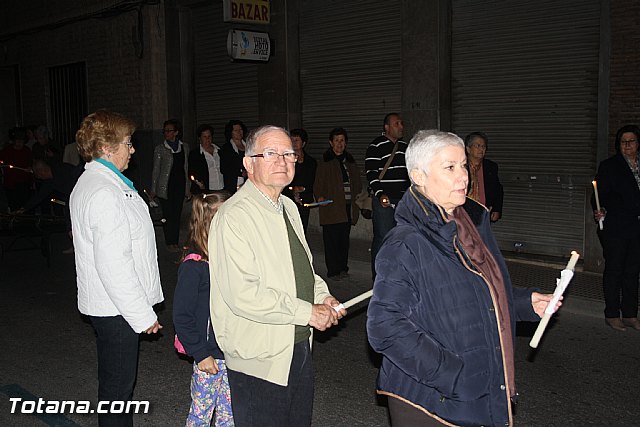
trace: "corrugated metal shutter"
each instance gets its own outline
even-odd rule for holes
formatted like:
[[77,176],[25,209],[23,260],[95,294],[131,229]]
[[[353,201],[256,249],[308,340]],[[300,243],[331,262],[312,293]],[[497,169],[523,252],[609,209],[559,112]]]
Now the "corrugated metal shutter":
[[259,125],[258,86],[258,64],[232,62],[227,53],[227,35],[232,24],[222,22],[223,18],[222,2],[213,2],[205,6],[194,8],[192,12],[194,40],[194,57],[195,67],[194,78],[197,124],[209,123],[215,128],[214,142],[220,145],[224,142],[224,125],[231,119],[241,119],[250,129]]
[[472,131],[485,131],[490,139],[487,157],[499,163],[501,179],[505,188],[504,217],[493,227],[502,249],[514,251],[514,245],[522,243],[522,252],[567,256],[571,249],[583,250],[584,241],[584,214],[585,200],[595,168],[600,4],[598,0],[475,1],[454,0],[452,8],[452,42],[453,130],[462,137]]
[[328,1],[303,0],[300,9],[300,66],[302,98],[303,127],[308,131],[311,144],[308,149],[317,160],[328,147],[328,135],[333,127],[343,127],[348,131],[349,137],[348,149],[362,168],[367,145],[382,131],[382,121],[386,113],[401,110],[401,37],[400,8],[397,3],[383,0],[357,1],[332,0]]

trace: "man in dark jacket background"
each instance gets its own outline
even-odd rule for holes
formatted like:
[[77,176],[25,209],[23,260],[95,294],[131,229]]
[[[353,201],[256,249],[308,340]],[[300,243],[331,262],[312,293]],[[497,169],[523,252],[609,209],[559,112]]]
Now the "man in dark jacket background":
[[[397,113],[390,113],[385,116],[383,123],[383,134],[372,141],[366,151],[365,166],[367,179],[372,196],[372,208],[373,238],[371,250],[372,273],[375,280],[375,259],[385,236],[396,224],[394,217],[396,206],[409,186],[409,179],[405,163],[404,155],[408,144],[403,139],[404,125],[401,116]],[[385,169],[388,160],[393,157],[386,170]],[[384,172],[383,177],[379,177]]]

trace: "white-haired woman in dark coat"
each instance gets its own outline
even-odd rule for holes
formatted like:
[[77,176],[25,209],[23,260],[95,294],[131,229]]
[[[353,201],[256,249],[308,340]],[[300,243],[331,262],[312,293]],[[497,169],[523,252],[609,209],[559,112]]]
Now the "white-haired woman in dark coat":
[[395,215],[398,225],[388,234],[376,260],[376,278],[373,295],[368,312],[367,328],[370,345],[384,356],[378,379],[378,393],[387,395],[393,427],[448,425],[477,426],[512,426],[512,401],[516,395],[514,376],[514,333],[516,320],[539,320],[552,296],[512,287],[506,265],[491,231],[489,213],[486,208],[466,197],[468,180],[464,143],[455,134],[436,131],[420,131],[412,139],[406,152],[406,164],[413,184],[399,203]]

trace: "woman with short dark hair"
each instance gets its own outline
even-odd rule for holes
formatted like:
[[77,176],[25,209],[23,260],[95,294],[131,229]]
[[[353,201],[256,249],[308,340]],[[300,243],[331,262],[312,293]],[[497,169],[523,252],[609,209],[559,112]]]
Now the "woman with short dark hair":
[[156,195],[159,199],[165,221],[163,227],[165,242],[169,251],[176,252],[181,251],[178,245],[181,214],[185,199],[190,199],[190,184],[188,176],[188,160],[189,146],[178,138],[182,132],[181,123],[175,119],[169,119],[163,123],[164,142],[155,147],[151,189],[150,195],[153,199]]
[[234,194],[240,186],[244,184],[247,174],[243,164],[243,158],[245,154],[245,142],[244,138],[248,133],[247,128],[241,120],[230,120],[225,126],[225,136],[226,142],[220,149],[221,171],[224,181],[224,187],[230,194]]
[[499,180],[498,169],[498,165],[494,162],[485,158],[489,140],[487,135],[482,132],[472,132],[466,136],[464,140],[467,154],[467,167],[469,174],[468,196],[487,207],[491,212],[490,216],[491,222],[496,222],[502,217],[503,201],[503,187]]
[[198,146],[193,149],[189,156],[189,175],[192,181],[191,186],[191,193],[195,195],[210,190],[221,190],[224,186],[222,174],[220,170],[220,163],[219,148],[213,141],[213,137],[214,131],[211,125],[205,124],[197,127]]
[[348,277],[348,257],[350,241],[350,229],[357,223],[359,216],[359,208],[353,201],[354,196],[360,192],[362,188],[360,170],[351,154],[346,150],[348,139],[347,131],[342,128],[334,128],[329,135],[329,147],[318,164],[314,185],[314,193],[318,201],[330,200],[334,202],[319,208],[319,222],[323,229],[323,236],[325,259],[327,270],[327,276],[331,279],[339,281]]
[[635,124],[621,127],[616,134],[615,145],[616,154],[600,163],[596,176],[597,187],[602,210],[597,212],[595,201],[592,196],[592,204],[596,220],[603,219],[603,230],[598,232],[603,249],[605,264],[603,275],[603,288],[605,300],[605,323],[614,330],[624,331],[627,326],[640,331],[640,322],[637,317],[638,309],[638,279],[640,272],[640,158],[639,152],[640,130]]

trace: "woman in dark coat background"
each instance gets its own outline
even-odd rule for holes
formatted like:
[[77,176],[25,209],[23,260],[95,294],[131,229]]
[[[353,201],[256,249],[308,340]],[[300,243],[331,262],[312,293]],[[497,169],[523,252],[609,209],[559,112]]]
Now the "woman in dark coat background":
[[190,185],[188,175],[188,160],[189,146],[180,140],[182,129],[181,123],[176,119],[169,119],[164,122],[163,127],[164,142],[156,146],[154,150],[154,160],[152,172],[152,181],[150,195],[152,199],[158,197],[162,208],[163,216],[166,221],[163,226],[165,241],[168,251],[177,252],[181,249],[178,245],[181,214],[185,199],[190,199]]
[[351,226],[357,223],[359,215],[359,209],[352,200],[354,195],[359,193],[362,188],[360,170],[351,154],[346,151],[348,136],[346,130],[342,128],[334,128],[330,133],[329,138],[330,148],[324,153],[322,161],[318,165],[314,187],[315,196],[318,201],[333,200],[329,205],[319,207],[319,221],[323,229],[324,251],[328,277],[334,280],[340,280],[348,277],[348,258]]
[[205,124],[197,127],[198,146],[193,149],[189,156],[189,174],[192,179],[191,186],[191,194],[198,194],[210,190],[221,190],[223,187],[223,177],[220,170],[220,158],[219,153],[220,149],[213,143],[213,137],[214,131],[211,125]]
[[488,148],[488,136],[482,132],[472,132],[466,136],[464,140],[467,154],[467,169],[469,173],[468,196],[486,206],[490,211],[490,218],[491,222],[496,222],[502,217],[503,201],[503,187],[499,180],[498,171],[498,165],[494,162],[485,158],[486,152]]
[[396,210],[397,226],[388,233],[376,260],[376,276],[373,295],[368,310],[367,331],[370,345],[384,356],[378,378],[378,393],[387,395],[392,425],[411,427],[445,425],[478,426],[513,426],[512,401],[516,396],[514,346],[516,320],[539,320],[552,297],[521,288],[512,288],[506,265],[491,230],[488,209],[465,196],[468,178],[464,143],[455,134],[436,131],[419,131],[411,141],[405,155],[407,168],[413,184],[400,201]]
[[306,152],[305,148],[308,141],[308,133],[303,129],[298,128],[291,130],[290,135],[292,142],[293,148],[298,156],[295,167],[295,175],[289,187],[283,191],[283,194],[295,201],[299,211],[305,232],[307,231],[310,213],[310,208],[303,205],[314,202],[314,192],[313,190],[317,167],[317,161]]
[[605,263],[603,278],[603,286],[605,301],[605,323],[615,330],[624,331],[627,326],[640,331],[640,323],[637,318],[638,308],[638,282],[640,271],[640,192],[639,153],[640,129],[634,125],[627,125],[618,130],[615,141],[616,154],[599,165],[596,179],[602,211],[596,211],[595,201],[592,197],[592,204],[596,220],[603,218],[603,230],[599,232]]
[[224,181],[224,187],[230,194],[234,194],[241,185],[243,185],[247,177],[246,171],[243,165],[243,159],[245,151],[245,142],[243,138],[248,132],[247,128],[241,120],[230,120],[225,126],[225,143],[220,149],[221,171]]

